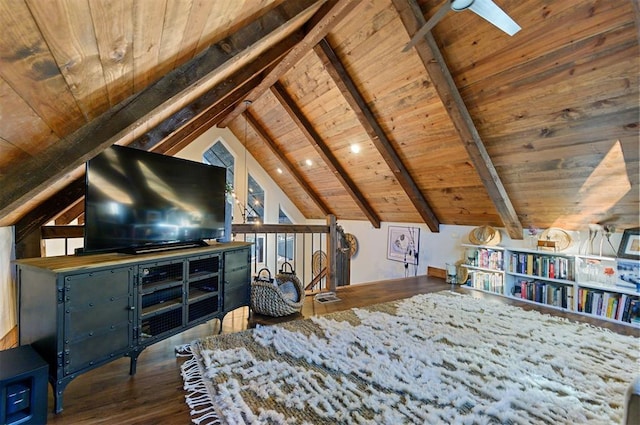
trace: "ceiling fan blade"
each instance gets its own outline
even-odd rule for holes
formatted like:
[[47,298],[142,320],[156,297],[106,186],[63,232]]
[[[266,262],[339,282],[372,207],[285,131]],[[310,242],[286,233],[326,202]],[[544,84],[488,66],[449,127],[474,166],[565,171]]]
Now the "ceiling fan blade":
[[468,8],[512,37],[516,33],[521,30],[521,27],[498,6],[491,0],[474,0]]
[[407,44],[402,51],[406,52],[418,43],[427,32],[431,30],[450,9],[451,4],[451,0],[446,0],[440,7],[436,13],[418,30]]

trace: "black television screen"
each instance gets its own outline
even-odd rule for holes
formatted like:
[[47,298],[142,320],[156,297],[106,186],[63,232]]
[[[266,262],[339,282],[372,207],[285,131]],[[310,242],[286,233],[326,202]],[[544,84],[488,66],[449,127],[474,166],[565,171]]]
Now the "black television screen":
[[84,253],[123,251],[135,252],[154,247],[160,248],[200,243],[208,239],[218,239],[224,237],[226,172],[224,168],[121,146],[112,146],[86,163],[86,173]]

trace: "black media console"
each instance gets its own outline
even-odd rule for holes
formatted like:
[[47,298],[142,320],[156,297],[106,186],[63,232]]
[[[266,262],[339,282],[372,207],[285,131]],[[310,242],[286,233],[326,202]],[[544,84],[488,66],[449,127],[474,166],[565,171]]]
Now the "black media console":
[[137,255],[113,254],[37,258],[18,260],[19,336],[20,346],[30,344],[49,365],[49,379],[54,391],[55,413],[62,411],[64,388],[78,375],[122,357],[131,357],[130,374],[135,374],[137,357],[144,348],[158,341],[215,318],[222,320],[226,313],[239,307],[250,305],[250,243],[232,242],[203,247]]

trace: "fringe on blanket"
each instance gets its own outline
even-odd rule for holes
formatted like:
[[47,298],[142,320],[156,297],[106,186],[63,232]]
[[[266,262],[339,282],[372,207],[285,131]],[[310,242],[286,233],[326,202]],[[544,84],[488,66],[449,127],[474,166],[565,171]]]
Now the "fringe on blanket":
[[190,343],[186,344],[175,346],[174,349],[176,357],[189,357],[193,356],[192,348]]
[[205,383],[202,377],[202,371],[198,360],[190,344],[186,344],[181,346],[176,347],[176,356],[183,357],[190,357],[181,365],[181,372],[184,382],[183,389],[189,393],[185,395],[186,403],[191,409],[190,412],[192,422],[198,425],[224,425],[215,409],[213,401]]

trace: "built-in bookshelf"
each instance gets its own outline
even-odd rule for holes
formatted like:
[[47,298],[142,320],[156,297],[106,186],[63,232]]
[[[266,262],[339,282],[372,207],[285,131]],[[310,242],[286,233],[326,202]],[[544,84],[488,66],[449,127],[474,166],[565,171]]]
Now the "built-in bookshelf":
[[469,271],[469,279],[465,285],[476,290],[494,293],[549,307],[591,316],[640,328],[640,261],[593,255],[582,255],[544,250],[461,244],[464,251],[464,265]]
[[504,248],[493,246],[480,246],[469,244],[463,244],[465,251],[465,259],[462,266],[467,268],[469,272],[469,276],[466,285],[478,290],[500,294],[505,294]]
[[640,328],[640,261],[612,257],[589,255],[576,255],[577,298],[576,303],[576,310],[584,314],[615,321],[629,322]]
[[507,250],[506,282],[510,296],[552,307],[569,311],[576,311],[575,304],[575,257],[571,255],[565,255],[554,252],[525,249]]

